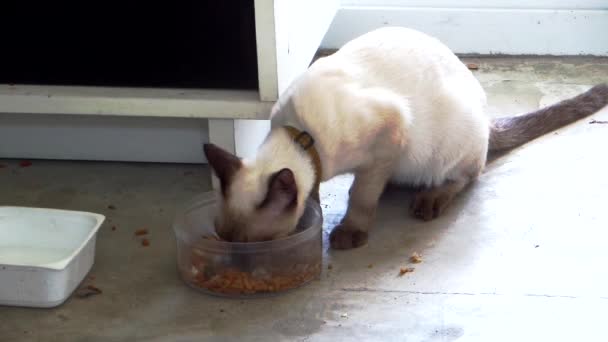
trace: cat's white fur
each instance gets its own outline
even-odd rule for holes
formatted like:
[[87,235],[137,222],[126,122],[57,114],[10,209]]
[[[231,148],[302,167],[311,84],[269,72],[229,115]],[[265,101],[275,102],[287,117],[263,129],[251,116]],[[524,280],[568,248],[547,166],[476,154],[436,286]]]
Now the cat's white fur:
[[[506,147],[521,143],[589,114],[605,104],[608,87],[604,86],[594,89],[592,94],[565,105],[572,114],[567,119],[559,115],[559,108],[547,110],[537,115],[519,120],[521,125],[515,126],[508,120],[493,128],[485,114],[486,96],[478,81],[461,61],[437,39],[407,28],[382,28],[366,34],[348,43],[333,55],[318,60],[288,88],[274,107],[271,114],[272,129],[255,158],[243,161],[234,175],[230,174],[223,203],[223,216],[240,218],[237,237],[245,242],[284,236],[293,230],[304,209],[305,201],[315,184],[315,168],[309,154],[296,144],[283,126],[290,125],[307,132],[315,139],[322,166],[322,181],[344,173],[354,173],[347,212],[340,225],[333,230],[330,239],[334,248],[353,248],[365,243],[368,230],[374,218],[378,200],[388,181],[424,187],[415,197],[412,208],[415,215],[426,220],[436,217],[459,191],[476,178],[485,166],[491,131],[515,127],[515,135],[496,134],[495,145]],[[274,197],[285,203],[297,190],[297,206],[279,214],[258,209],[269,192],[271,181]],[[291,169],[279,180],[272,180],[284,168]],[[592,105],[578,106],[578,101],[594,101]]]
[[344,221],[345,229],[366,231],[374,216],[377,200],[388,179],[415,185],[438,186],[449,180],[466,182],[478,174],[485,163],[489,131],[489,123],[483,112],[485,93],[471,73],[449,49],[437,40],[422,33],[407,28],[383,28],[364,35],[348,43],[335,54],[318,60],[300,77],[290,87],[277,103],[271,114],[273,129],[259,151],[255,159],[244,161],[244,166],[236,175],[230,188],[238,192],[238,196],[230,196],[229,209],[244,216],[253,215],[255,204],[260,202],[265,195],[270,174],[286,167],[293,170],[298,188],[298,216],[303,212],[304,198],[309,194],[314,182],[314,169],[310,159],[292,140],[281,126],[291,125],[308,132],[315,138],[323,170],[322,180],[327,180],[339,174],[354,172],[356,178],[351,194],[349,209]]
[[[382,28],[364,35],[348,43],[333,55],[316,61],[290,88],[274,108],[271,116],[274,127],[289,123],[309,132],[317,139],[324,172],[323,179],[327,180],[339,174],[352,171],[383,152],[373,150],[378,138],[385,138],[378,133],[387,129],[399,130],[403,137],[400,146],[399,162],[391,176],[394,181],[413,184],[440,185],[450,176],[460,176],[452,172],[458,163],[474,154],[485,158],[489,133],[489,122],[484,113],[486,101],[485,93],[477,80],[461,61],[444,45],[436,39],[414,30],[403,28]],[[288,100],[293,101],[294,110],[282,110],[281,106]],[[477,160],[482,166],[485,160]]]

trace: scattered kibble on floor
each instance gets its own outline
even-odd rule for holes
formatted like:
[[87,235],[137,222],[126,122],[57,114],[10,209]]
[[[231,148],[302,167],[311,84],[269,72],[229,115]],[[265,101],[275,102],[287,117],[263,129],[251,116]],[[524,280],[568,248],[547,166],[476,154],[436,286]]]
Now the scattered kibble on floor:
[[477,70],[479,69],[479,65],[475,63],[467,63],[466,65],[469,70]]
[[406,274],[407,273],[415,272],[413,271],[416,270],[412,267],[408,267],[406,268],[401,268],[399,272],[399,276],[402,276]]
[[141,236],[146,235],[148,234],[148,230],[144,228],[136,230],[134,234],[136,235],[134,236]]
[[76,296],[83,299],[86,298],[96,295],[103,294],[102,290],[93,285],[87,285],[87,286],[80,288],[76,291]]
[[423,259],[422,258],[420,254],[416,252],[415,252],[411,255],[410,260],[413,263],[421,263]]

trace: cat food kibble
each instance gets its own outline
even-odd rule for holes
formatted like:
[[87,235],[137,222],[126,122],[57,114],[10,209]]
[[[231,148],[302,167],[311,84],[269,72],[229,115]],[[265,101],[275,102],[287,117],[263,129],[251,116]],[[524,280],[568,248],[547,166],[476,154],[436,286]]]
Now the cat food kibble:
[[135,231],[134,235],[137,236],[141,236],[146,235],[148,234],[148,230],[144,228],[140,229],[139,229]]
[[[226,266],[224,269],[216,264],[212,266],[212,261],[208,259],[197,250],[193,249],[190,256],[191,265],[189,271],[184,273],[187,282],[196,287],[212,292],[224,294],[245,295],[265,293],[273,293],[295,288],[317,277],[320,272],[321,264],[310,265],[298,264],[293,265],[288,270],[284,269],[276,273],[270,272],[262,267],[255,268],[250,272],[240,270],[233,266]],[[215,238],[204,237],[204,239],[211,239],[216,240]]]
[[420,254],[416,252],[415,252],[411,255],[410,260],[413,263],[421,263],[423,259],[422,258]]
[[407,268],[401,268],[399,272],[399,276],[402,276],[406,274],[407,273],[409,273],[414,272],[414,268],[413,267],[409,267]]
[[284,275],[274,275],[265,279],[254,276],[253,273],[244,272],[233,269],[227,269],[215,274],[211,276],[205,276],[206,272],[193,268],[192,273],[193,277],[191,281],[194,285],[205,289],[214,292],[226,294],[249,294],[275,292],[283,291],[289,289],[294,288],[315,278],[317,272],[313,269],[301,273],[296,273]]

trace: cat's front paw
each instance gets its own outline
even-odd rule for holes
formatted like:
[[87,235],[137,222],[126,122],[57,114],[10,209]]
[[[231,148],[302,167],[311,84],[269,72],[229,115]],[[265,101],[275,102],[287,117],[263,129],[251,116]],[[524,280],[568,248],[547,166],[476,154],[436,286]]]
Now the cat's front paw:
[[350,225],[340,224],[334,228],[329,237],[330,245],[333,249],[349,249],[356,248],[362,246],[366,244],[368,239],[368,233],[351,226]]

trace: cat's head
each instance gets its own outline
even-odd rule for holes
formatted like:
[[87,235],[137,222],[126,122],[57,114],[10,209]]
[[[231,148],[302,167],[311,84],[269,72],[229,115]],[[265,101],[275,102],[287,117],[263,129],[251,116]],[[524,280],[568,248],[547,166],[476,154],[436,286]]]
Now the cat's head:
[[209,164],[220,181],[221,191],[221,199],[217,216],[215,222],[217,234],[222,238],[229,241],[248,242],[272,240],[288,235],[295,229],[297,222],[303,211],[304,202],[298,188],[294,172],[289,168],[284,167],[273,170],[266,165],[261,165],[255,161],[247,162],[228,152],[212,144],[206,144],[203,149]]

